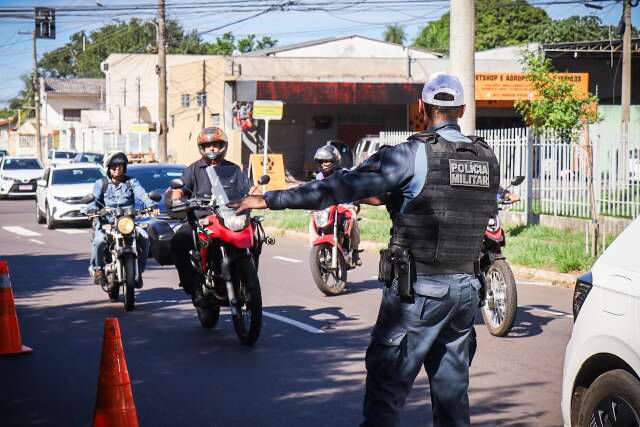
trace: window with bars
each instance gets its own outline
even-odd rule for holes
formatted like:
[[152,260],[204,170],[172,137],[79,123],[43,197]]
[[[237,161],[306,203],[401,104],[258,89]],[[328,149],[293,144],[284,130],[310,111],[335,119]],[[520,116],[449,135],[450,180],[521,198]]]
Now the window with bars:
[[181,95],[181,106],[185,108],[189,107],[190,105],[190,97],[188,94],[185,94]]
[[197,105],[200,106],[206,106],[207,102],[207,92],[199,92],[197,95]]
[[81,119],[81,113],[82,109],[63,109],[63,120],[66,121],[80,121]]

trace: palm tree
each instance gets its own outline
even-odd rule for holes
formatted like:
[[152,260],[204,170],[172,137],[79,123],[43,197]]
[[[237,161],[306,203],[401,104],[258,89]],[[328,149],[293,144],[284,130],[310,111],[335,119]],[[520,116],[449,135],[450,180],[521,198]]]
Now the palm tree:
[[386,26],[386,30],[384,33],[384,40],[387,42],[403,45],[406,39],[406,33],[403,27],[397,24],[395,24]]

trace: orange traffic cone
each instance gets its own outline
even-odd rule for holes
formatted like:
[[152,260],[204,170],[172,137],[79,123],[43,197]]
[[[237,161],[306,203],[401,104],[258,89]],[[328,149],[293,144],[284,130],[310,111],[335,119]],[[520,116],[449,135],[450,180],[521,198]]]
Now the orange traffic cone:
[[31,353],[34,350],[22,344],[17,316],[15,308],[8,265],[7,261],[0,260],[0,355],[23,354]]
[[122,344],[118,318],[106,318],[105,323],[103,346],[94,419],[94,427],[138,427],[137,414],[132,393],[131,385]]

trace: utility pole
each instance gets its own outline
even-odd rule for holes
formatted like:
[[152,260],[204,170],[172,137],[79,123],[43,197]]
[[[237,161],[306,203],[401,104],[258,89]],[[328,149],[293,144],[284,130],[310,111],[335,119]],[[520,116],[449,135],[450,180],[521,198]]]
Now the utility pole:
[[464,89],[464,96],[466,107],[466,111],[459,123],[464,134],[474,134],[476,124],[475,91],[475,9],[473,0],[451,0],[450,5],[450,60],[449,69],[451,73],[459,77]]
[[623,0],[623,14],[624,26],[623,43],[622,66],[622,92],[621,96],[622,112],[622,126],[627,131],[630,121],[631,82],[631,38],[632,34],[631,4],[631,0]]
[[167,162],[167,157],[167,92],[166,69],[166,43],[165,38],[166,34],[165,13],[165,0],[158,0],[158,25],[157,38],[159,87],[159,120],[158,157],[160,162]]
[[206,108],[206,95],[205,97],[206,91],[206,61],[203,60],[202,65],[202,92],[198,96],[200,102],[202,107],[202,128],[204,129],[206,125],[206,120],[205,116]]
[[33,34],[33,103],[35,111],[35,143],[37,151],[37,155],[41,162],[44,162],[41,140],[40,115],[40,103],[39,82],[39,78],[37,66],[36,34],[34,29]]

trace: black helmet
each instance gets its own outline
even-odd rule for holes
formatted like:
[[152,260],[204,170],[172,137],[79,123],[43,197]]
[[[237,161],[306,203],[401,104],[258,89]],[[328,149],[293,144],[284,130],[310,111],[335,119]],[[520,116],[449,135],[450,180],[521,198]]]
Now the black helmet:
[[[199,134],[197,141],[199,150],[202,156],[211,161],[213,161],[219,158],[224,160],[228,145],[228,139],[224,131],[218,127],[211,127],[203,128]],[[204,146],[216,142],[224,144],[221,150],[217,152],[205,152]]]
[[104,167],[106,171],[108,177],[111,177],[109,167],[114,164],[118,165],[119,164],[124,165],[124,174],[127,171],[128,159],[127,155],[122,151],[116,150],[108,153],[104,160]]

